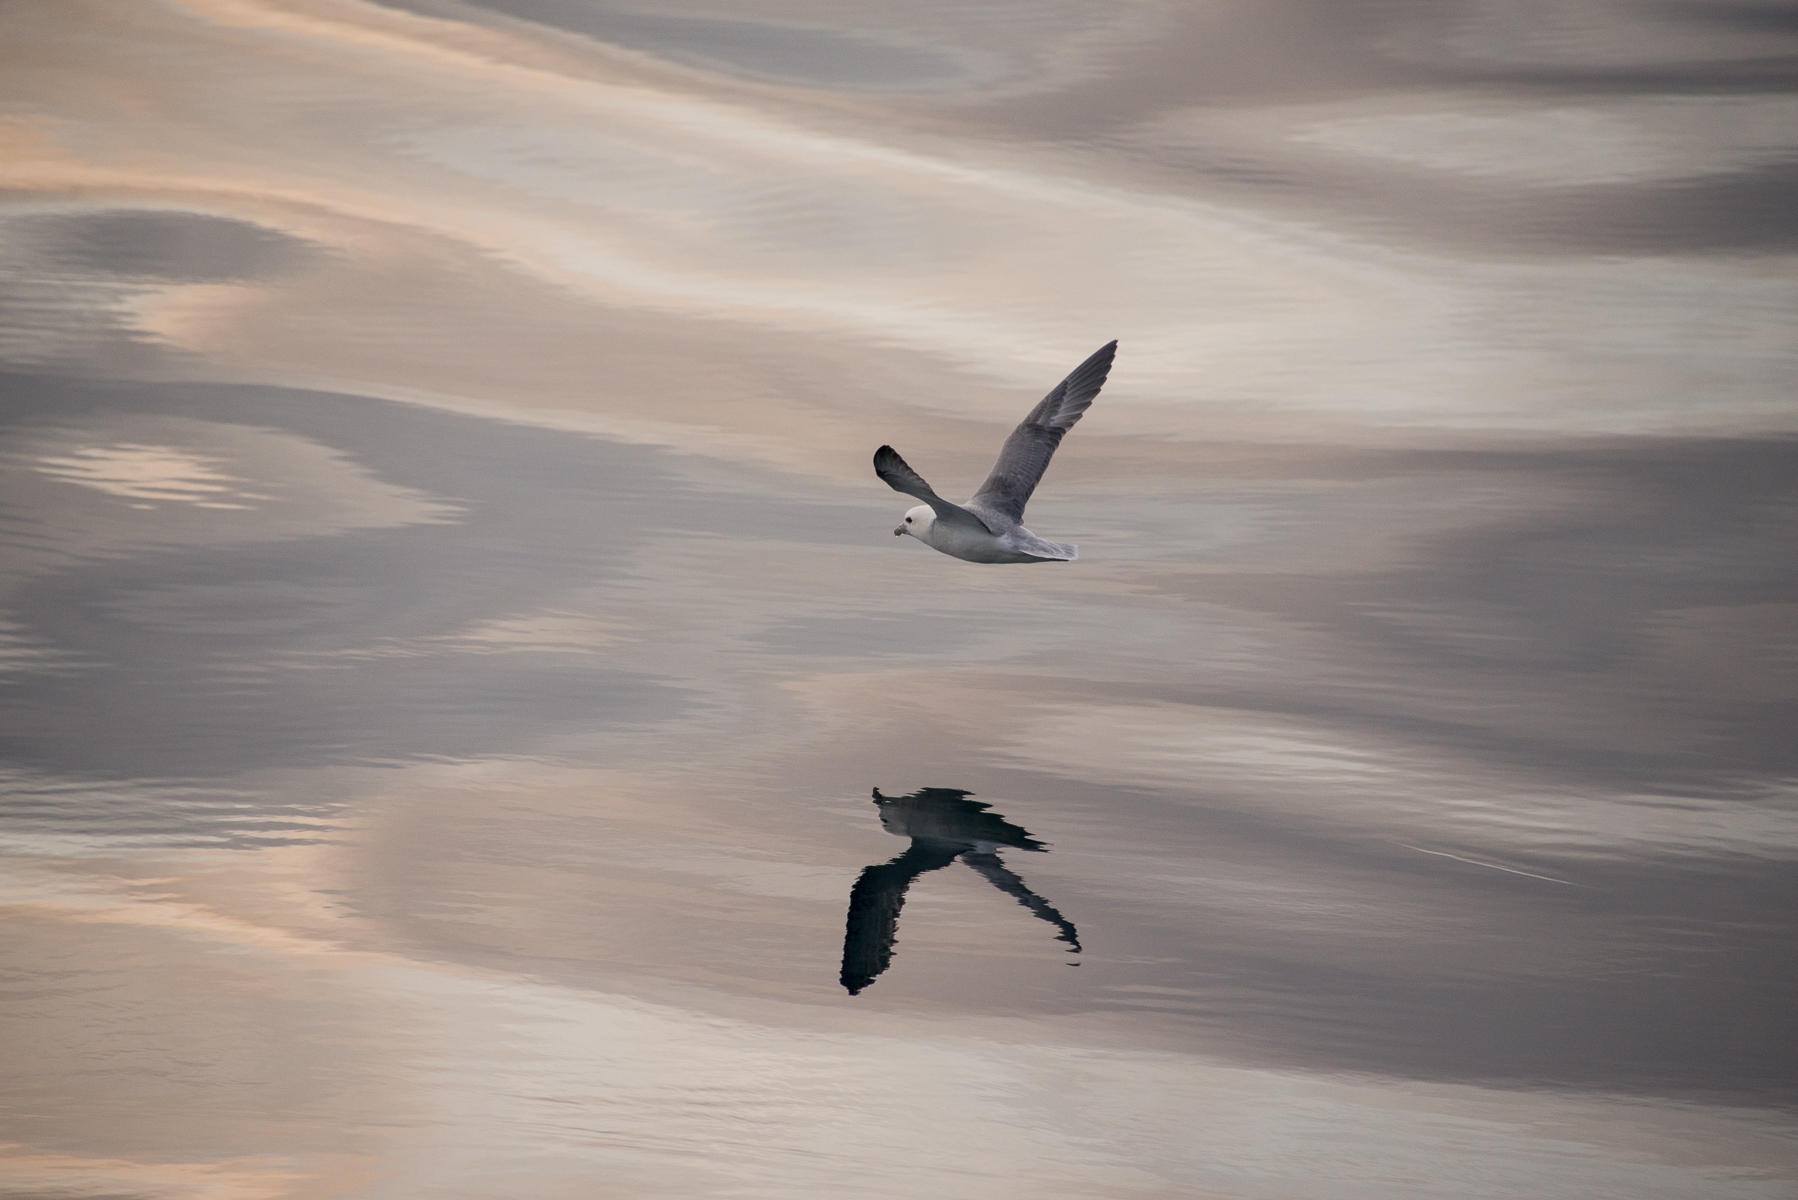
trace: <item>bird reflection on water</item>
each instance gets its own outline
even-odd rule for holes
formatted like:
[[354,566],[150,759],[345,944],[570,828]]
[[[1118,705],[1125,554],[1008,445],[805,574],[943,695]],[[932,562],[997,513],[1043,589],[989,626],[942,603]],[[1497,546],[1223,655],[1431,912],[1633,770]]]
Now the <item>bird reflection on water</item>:
[[1056,938],[1068,944],[1070,954],[1081,950],[1076,927],[999,860],[1000,848],[1039,852],[1047,848],[1024,829],[989,811],[989,804],[970,799],[971,792],[947,788],[925,788],[903,797],[885,797],[876,787],[871,794],[886,831],[912,840],[908,849],[890,861],[865,867],[851,890],[840,981],[851,995],[857,994],[889,967],[893,954],[899,913],[908,887],[917,876],[961,860],[1035,915],[1057,928]]

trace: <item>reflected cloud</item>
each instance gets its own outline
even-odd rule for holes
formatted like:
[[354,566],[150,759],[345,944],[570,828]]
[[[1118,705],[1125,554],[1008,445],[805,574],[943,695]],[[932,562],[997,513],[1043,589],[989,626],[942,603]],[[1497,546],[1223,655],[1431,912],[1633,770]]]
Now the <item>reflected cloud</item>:
[[887,797],[876,788],[871,792],[884,830],[912,842],[903,853],[887,862],[866,867],[851,889],[840,980],[851,996],[860,993],[891,965],[896,938],[898,917],[910,884],[919,876],[961,860],[994,886],[1057,930],[1055,939],[1067,943],[1071,954],[1081,950],[1076,927],[999,860],[1002,847],[1042,853],[1047,847],[1023,829],[991,811],[988,804],[970,799],[971,793],[960,789],[924,788],[903,797]]
[[[8,6],[0,250],[0,984],[8,1061],[0,1195],[150,1197],[511,1194],[644,1196],[881,1194],[1178,1195],[1503,1195],[1790,1195],[1798,1045],[1789,1035],[1798,888],[1798,410],[1793,405],[1798,100],[1790,83],[1797,18],[1759,0],[1616,4],[870,4],[653,5],[643,0],[92,0]],[[1077,573],[1030,581],[948,571],[879,546],[868,423],[904,419],[945,471],[975,470],[1092,329],[1129,330],[1132,396],[1055,476],[1069,539],[1107,547]],[[1045,845],[960,789],[872,797],[893,843],[870,860],[791,798],[911,770],[923,741],[941,781],[1003,777],[1081,851],[1049,861],[1102,953],[1017,873]],[[1011,899],[944,871],[913,908],[905,969],[872,1002],[819,1007],[849,882],[840,982],[853,995],[890,971],[912,880],[961,861]]]
[[[121,443],[108,446],[82,447],[67,455],[41,456],[33,465],[40,473],[131,500],[148,502],[181,501],[203,508],[242,509],[271,497],[234,487],[242,481],[216,469],[216,465],[173,447]],[[133,507],[150,507],[145,502]]]
[[[703,70],[810,87],[876,91],[923,91],[968,86],[980,75],[993,73],[994,65],[965,46],[898,32],[884,33],[866,28],[867,13],[854,13],[855,24],[836,27],[811,22],[728,18],[632,10],[626,6],[574,4],[564,0],[474,0],[469,8],[573,33],[634,50],[642,50]],[[429,12],[430,6],[417,0],[381,0],[387,7]]]

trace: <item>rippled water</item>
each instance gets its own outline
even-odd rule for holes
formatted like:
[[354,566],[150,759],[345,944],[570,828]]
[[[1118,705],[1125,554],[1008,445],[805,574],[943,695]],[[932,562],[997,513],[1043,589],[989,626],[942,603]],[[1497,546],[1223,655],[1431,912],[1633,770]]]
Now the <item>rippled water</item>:
[[[72,0],[0,6],[0,898],[0,1195],[24,1197],[1789,1197],[1798,1181],[1798,1042],[1791,1036],[1798,922],[1798,19],[1768,4],[813,4],[630,7],[579,0]],[[889,440],[948,494],[971,490],[1012,422],[1075,362],[1116,336],[1117,368],[1030,507],[1032,529],[1082,546],[1072,566],[973,567],[889,534],[908,501],[874,479],[868,456]]]

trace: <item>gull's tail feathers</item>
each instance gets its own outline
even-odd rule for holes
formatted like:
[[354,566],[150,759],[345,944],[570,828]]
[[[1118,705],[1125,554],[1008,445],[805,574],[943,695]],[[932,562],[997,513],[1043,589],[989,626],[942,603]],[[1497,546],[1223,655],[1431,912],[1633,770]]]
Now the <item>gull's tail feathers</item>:
[[1073,544],[1051,542],[1044,540],[1031,552],[1039,554],[1043,561],[1075,561],[1078,556],[1077,546]]

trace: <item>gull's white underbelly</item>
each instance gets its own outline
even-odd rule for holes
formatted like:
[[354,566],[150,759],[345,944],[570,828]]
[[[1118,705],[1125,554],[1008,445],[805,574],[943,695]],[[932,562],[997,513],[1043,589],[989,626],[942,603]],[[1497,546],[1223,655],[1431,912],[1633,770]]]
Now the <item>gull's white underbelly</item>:
[[984,530],[970,530],[958,526],[948,527],[942,524],[933,524],[924,540],[935,549],[961,559],[981,563],[1002,563],[1056,561],[1053,557],[1031,552],[1026,547],[1029,543],[1010,532],[996,536]]

